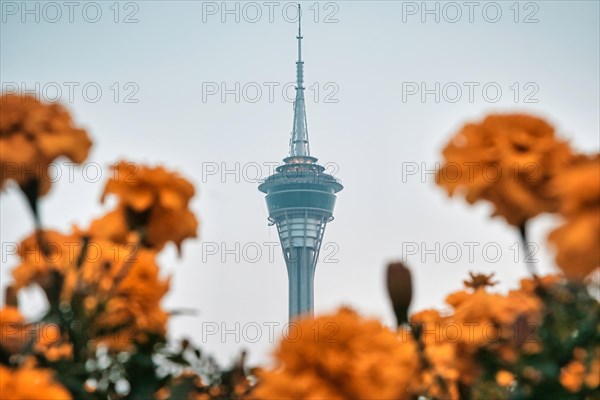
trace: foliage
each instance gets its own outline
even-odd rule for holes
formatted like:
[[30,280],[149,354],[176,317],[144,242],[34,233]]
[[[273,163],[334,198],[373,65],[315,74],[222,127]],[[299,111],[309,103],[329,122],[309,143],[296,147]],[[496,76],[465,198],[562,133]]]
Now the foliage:
[[[167,243],[173,242],[180,251],[184,239],[196,237],[198,223],[188,204],[195,192],[193,185],[178,174],[161,167],[153,167],[122,161],[114,165],[102,197],[117,196],[117,206],[83,229],[76,227],[66,233],[44,229],[37,204],[51,189],[47,168],[57,158],[63,156],[81,164],[87,156],[91,142],[85,130],[74,127],[69,114],[58,104],[42,104],[31,96],[5,95],[2,99],[2,123],[0,127],[2,183],[15,182],[28,200],[37,229],[18,246],[19,264],[12,271],[14,282],[7,289],[7,306],[0,311],[0,324],[2,328],[0,391],[4,397],[29,399],[40,398],[114,399],[119,398],[146,399],[172,392],[180,399],[210,392],[213,398],[229,398],[233,392],[228,385],[243,387],[246,378],[243,364],[235,366],[236,375],[233,379],[229,370],[222,371],[210,358],[205,357],[187,341],[178,346],[167,344],[166,326],[170,313],[162,308],[161,301],[169,289],[169,280],[161,276],[157,256]],[[40,287],[46,295],[49,307],[40,321],[26,322],[18,310],[17,291],[33,285]]]
[[[244,352],[232,367],[224,370],[187,339],[175,344],[167,340],[167,321],[175,314],[164,309],[161,301],[170,288],[170,280],[162,276],[156,255],[169,243],[175,244],[181,256],[184,240],[197,237],[198,221],[188,206],[196,191],[187,179],[165,168],[121,161],[113,166],[102,197],[115,196],[115,207],[85,227],[74,227],[67,233],[45,228],[37,205],[52,187],[46,169],[58,156],[80,163],[86,159],[91,143],[86,131],[76,127],[62,106],[44,104],[28,96],[4,95],[1,100],[0,146],[1,184],[15,183],[27,200],[37,229],[18,246],[19,263],[13,270],[13,284],[7,287],[5,306],[0,311],[0,395],[16,399],[232,399],[236,398],[349,399],[365,398],[398,399],[598,400],[600,379],[600,302],[591,295],[592,278],[600,263],[600,156],[575,154],[544,119],[522,114],[494,115],[461,128],[444,150],[445,163],[437,174],[437,182],[451,194],[463,192],[468,202],[488,200],[508,223],[518,228],[526,247],[526,224],[542,212],[559,213],[565,220],[550,236],[562,274],[542,277],[534,273],[506,294],[494,290],[493,275],[471,274],[463,288],[446,297],[446,308],[409,314],[413,285],[409,267],[397,262],[388,266],[387,287],[398,324],[393,330],[346,307],[332,314],[298,321],[299,337],[287,337],[276,346],[274,367],[247,371]],[[33,284],[43,290],[48,301],[48,310],[39,321],[26,321],[20,312],[16,292]],[[500,171],[502,179],[486,179],[490,165]],[[458,167],[471,171],[454,178],[451,172]]]

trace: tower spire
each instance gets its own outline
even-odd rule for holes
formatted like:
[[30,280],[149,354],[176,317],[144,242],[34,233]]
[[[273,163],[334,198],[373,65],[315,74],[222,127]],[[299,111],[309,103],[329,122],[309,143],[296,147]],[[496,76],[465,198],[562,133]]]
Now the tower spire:
[[296,64],[296,95],[294,103],[294,117],[292,133],[290,141],[290,157],[303,156],[310,156],[306,115],[304,94],[303,67],[301,48],[302,35],[301,30],[301,7],[298,3],[298,33],[297,37],[298,43],[298,58]]

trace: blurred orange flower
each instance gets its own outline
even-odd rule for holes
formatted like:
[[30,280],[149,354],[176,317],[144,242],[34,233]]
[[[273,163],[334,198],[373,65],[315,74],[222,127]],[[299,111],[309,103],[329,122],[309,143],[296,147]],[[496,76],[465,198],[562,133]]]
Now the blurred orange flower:
[[51,180],[47,170],[51,162],[60,156],[64,156],[76,163],[81,163],[86,159],[92,143],[85,130],[74,127],[68,112],[60,104],[44,104],[31,95],[4,94],[0,99],[0,188],[9,179],[23,185],[34,179],[38,181],[38,195],[45,195],[51,187]]
[[[115,287],[110,289],[108,299],[103,305],[95,321],[102,330],[110,332],[119,331],[119,334],[109,334],[100,337],[99,341],[107,344],[113,349],[127,349],[134,343],[145,343],[150,335],[165,336],[168,313],[163,310],[160,303],[169,289],[169,280],[161,279],[159,268],[156,262],[156,252],[146,249],[141,249],[137,254],[134,261],[130,263],[114,263],[114,272],[118,278],[125,267],[129,269],[120,281],[115,281]],[[94,299],[92,290],[89,298]]]
[[465,124],[443,150],[445,162],[436,174],[436,182],[447,190],[451,196],[458,191],[463,193],[470,204],[480,200],[490,201],[495,207],[494,215],[503,216],[507,222],[515,226],[521,226],[529,219],[543,212],[555,212],[559,204],[548,188],[549,181],[572,157],[569,145],[555,138],[554,128],[541,118],[523,114],[500,114],[487,116],[482,122]]
[[[135,342],[140,343],[145,342],[149,334],[165,336],[168,314],[161,307],[160,302],[169,289],[169,281],[160,277],[160,271],[155,259],[157,254],[153,249],[140,248],[133,243],[123,244],[115,243],[105,239],[90,238],[80,231],[65,235],[55,231],[43,231],[44,251],[38,244],[37,235],[31,235],[22,242],[18,250],[22,263],[12,270],[16,288],[20,288],[32,284],[38,284],[48,293],[54,293],[53,300],[73,303],[76,295],[89,322],[99,329],[98,337],[94,337],[98,342],[110,344],[111,348],[128,349]],[[51,350],[53,356],[66,355],[67,348]],[[38,348],[45,354],[54,342]]]
[[600,383],[600,347],[596,347],[592,354],[588,354],[583,348],[577,347],[573,351],[573,359],[561,370],[559,379],[561,384],[569,391],[575,393],[579,392],[584,386],[592,390],[597,388]]
[[[57,273],[62,276],[69,270],[76,261],[81,251],[82,241],[81,237],[76,234],[65,234],[52,230],[48,230],[32,234],[26,238],[19,244],[17,252],[22,262],[12,270],[15,288],[19,289],[30,285],[36,283],[46,290],[50,290],[54,288],[56,284],[55,277],[52,273]],[[40,237],[43,243],[40,245]]]
[[350,309],[343,308],[335,314],[311,319],[301,320],[290,328],[290,337],[281,342],[275,354],[277,366],[274,370],[259,372],[261,381],[252,397],[259,399],[287,398],[292,399],[311,399],[384,398],[407,399],[411,398],[409,391],[418,375],[419,360],[415,343],[411,340],[403,340],[395,333],[383,326],[377,321],[363,318]]
[[529,294],[533,295],[539,287],[545,290],[548,290],[555,286],[564,282],[564,276],[557,274],[551,274],[547,275],[533,278],[525,278],[520,280],[520,290]]
[[145,343],[149,334],[162,336],[166,335],[167,312],[163,310],[160,303],[169,289],[169,280],[161,278],[159,268],[156,262],[156,254],[154,250],[135,247],[131,244],[124,245],[97,238],[88,244],[88,250],[79,269],[70,269],[65,277],[62,298],[68,302],[75,294],[81,298],[84,310],[91,323],[99,329],[98,336],[93,338],[98,344],[104,343],[114,350],[125,350],[130,348],[133,343]]
[[2,339],[0,342],[0,349],[7,354],[16,354],[22,351],[26,344],[24,329],[25,320],[18,309],[16,307],[6,306],[0,309],[0,326]]
[[[435,398],[459,399],[459,386],[472,386],[481,373],[477,355],[484,349],[497,354],[500,359],[513,361],[520,349],[529,348],[540,344],[532,331],[520,332],[522,321],[527,321],[526,326],[537,325],[542,321],[543,303],[533,292],[521,289],[512,291],[505,295],[488,292],[490,276],[479,274],[471,274],[472,280],[464,283],[468,289],[452,293],[446,298],[446,302],[452,309],[444,313],[434,310],[425,310],[411,316],[411,323],[419,327],[420,337],[425,367],[422,372],[423,390]],[[507,384],[509,376],[504,374],[498,377],[500,385]]]
[[600,384],[600,348],[597,347],[589,357],[587,353],[583,348],[575,348],[573,355],[573,359],[566,366],[562,368],[559,380],[562,386],[571,392],[576,393],[580,391],[584,386],[592,390],[597,389]]
[[43,355],[46,359],[55,361],[61,358],[70,358],[72,354],[72,345],[61,342],[61,335],[59,326],[51,323],[40,323],[28,324],[17,308],[9,306],[0,309],[0,323],[1,335],[0,348],[5,354],[9,355],[20,354],[29,346],[39,355]]
[[600,347],[597,347],[593,355],[588,371],[584,381],[586,386],[591,389],[597,389],[600,385]]
[[420,350],[424,367],[421,372],[419,393],[426,394],[435,398],[443,398],[451,400],[456,400],[460,398],[458,388],[459,383],[464,382],[472,383],[479,372],[472,352],[458,342],[460,328],[457,323],[446,316],[442,316],[437,310],[430,309],[419,312],[411,316],[411,323],[419,328],[419,339],[421,346]]
[[577,392],[581,389],[585,375],[585,365],[580,361],[576,360],[571,362],[561,370],[560,378],[560,382],[565,388],[571,392]]
[[496,379],[497,383],[501,386],[506,387],[510,386],[514,381],[515,379],[513,374],[507,371],[501,370],[496,375]]
[[556,262],[568,278],[575,280],[581,280],[589,275],[600,266],[600,154],[593,157],[581,156],[555,178],[553,187],[561,202],[560,212],[566,220],[564,224],[549,234],[549,240],[556,249]]
[[0,393],[3,399],[20,400],[67,400],[72,398],[69,392],[59,383],[54,380],[52,370],[36,368],[26,365],[13,370],[0,365]]
[[103,194],[102,201],[108,194],[115,194],[119,199],[119,203],[116,209],[103,217],[93,222],[90,228],[91,234],[105,237],[117,242],[122,242],[127,235],[127,231],[139,231],[142,235],[144,245],[159,250],[169,241],[175,242],[179,251],[183,239],[196,237],[198,225],[196,217],[188,208],[189,202],[195,192],[193,185],[188,181],[177,174],[169,171],[162,167],[154,167],[140,166],[130,162],[122,161],[112,168],[113,176],[107,183]]
[[98,218],[92,221],[88,230],[89,235],[96,238],[102,238],[110,240],[116,243],[124,244],[135,241],[138,238],[131,238],[129,228],[125,219],[125,214],[121,206],[118,209],[110,211]]

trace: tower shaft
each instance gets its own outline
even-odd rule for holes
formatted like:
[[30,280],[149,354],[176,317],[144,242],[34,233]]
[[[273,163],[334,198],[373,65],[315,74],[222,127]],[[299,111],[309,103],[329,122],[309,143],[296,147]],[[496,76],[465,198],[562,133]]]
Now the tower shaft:
[[289,314],[291,320],[301,315],[305,317],[312,316],[314,297],[314,278],[317,262],[327,220],[322,213],[306,210],[286,211],[276,221],[288,272],[289,290]]
[[306,317],[312,317],[314,305],[314,276],[316,264],[313,262],[314,256],[314,252],[309,248],[295,247],[291,252],[291,258],[294,260],[287,263],[289,290],[289,312],[290,320],[294,319],[299,316]]

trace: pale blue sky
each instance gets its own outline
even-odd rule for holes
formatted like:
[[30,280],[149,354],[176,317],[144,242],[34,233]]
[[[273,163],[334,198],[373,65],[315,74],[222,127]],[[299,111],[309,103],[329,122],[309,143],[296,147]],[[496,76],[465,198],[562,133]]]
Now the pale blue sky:
[[[440,23],[434,21],[435,15],[407,14],[422,2],[346,1],[342,2],[303,3],[306,14],[303,29],[306,86],[320,89],[307,92],[307,113],[312,152],[323,163],[333,162],[346,188],[339,195],[334,221],[327,228],[325,239],[331,262],[318,265],[315,286],[315,312],[324,313],[346,303],[391,325],[393,318],[385,293],[383,275],[386,262],[402,257],[403,242],[425,243],[428,249],[457,242],[497,243],[503,253],[498,263],[487,262],[479,249],[471,261],[466,254],[456,263],[415,255],[407,257],[415,278],[414,309],[441,305],[446,294],[459,288],[468,271],[495,271],[504,289],[526,274],[522,263],[515,263],[511,249],[518,237],[502,220],[489,220],[490,207],[482,204],[470,208],[461,199],[449,200],[427,174],[424,184],[419,174],[402,178],[402,163],[433,169],[445,142],[463,123],[495,111],[527,111],[546,117],[580,150],[599,151],[599,3],[595,1],[556,1],[479,3],[469,23],[468,10],[461,5],[462,18],[456,23],[447,22],[456,15],[442,3],[427,2],[429,8],[440,7]],[[32,88],[36,83],[52,97],[52,81],[62,88],[62,100],[69,101],[67,82],[75,82],[74,100],[68,105],[78,123],[87,128],[96,143],[88,161],[107,165],[123,157],[135,161],[164,164],[179,171],[195,183],[199,193],[190,205],[201,219],[201,240],[184,244],[184,258],[178,260],[172,247],[161,257],[165,274],[173,274],[172,289],[165,303],[168,308],[195,308],[199,316],[173,318],[170,329],[172,337],[192,336],[199,342],[207,323],[234,328],[234,324],[255,322],[263,327],[263,338],[256,344],[229,334],[223,342],[216,334],[201,346],[227,363],[242,346],[250,350],[251,361],[264,361],[272,347],[264,323],[287,322],[287,277],[279,247],[270,261],[269,246],[277,241],[276,229],[267,225],[266,206],[256,184],[223,172],[222,167],[254,175],[254,167],[280,161],[286,154],[292,119],[292,105],[281,96],[281,87],[295,78],[295,25],[283,18],[281,11],[291,3],[276,1],[272,23],[264,2],[256,2],[264,16],[254,24],[248,3],[227,3],[241,12],[237,23],[234,14],[221,15],[222,2],[142,1],[119,3],[118,23],[114,23],[114,2],[95,2],[103,14],[97,23],[91,23],[96,7],[80,3],[69,23],[68,10],[62,6],[62,18],[53,24],[54,11],[39,3],[39,23],[35,14],[22,15],[21,2],[2,1],[1,52],[0,70],[3,90],[14,83]],[[72,182],[61,178],[41,207],[47,226],[66,230],[73,223],[84,225],[104,209],[96,202],[103,187],[76,174]],[[13,189],[1,195],[2,243],[17,241],[33,228],[24,203]],[[463,98],[452,104],[450,91],[436,103],[430,94],[423,103],[417,94],[403,101],[403,90],[413,82],[432,88],[454,82],[463,89]],[[258,262],[235,261],[233,254],[207,254],[208,246],[235,248],[236,242],[250,252],[257,242],[264,253]],[[212,83],[234,89],[237,82],[248,90],[238,103],[231,93],[222,103],[219,96],[202,93]],[[547,230],[558,221],[544,216],[532,224],[532,239],[543,247]],[[480,89],[487,83],[502,89],[498,103],[485,100]],[[101,87],[103,96],[95,104],[83,97],[82,86]],[[544,248],[540,249],[540,270],[552,271],[551,255]],[[2,287],[7,283],[15,258],[2,265]],[[486,22],[482,9],[490,19],[498,7],[503,13],[497,23]],[[479,83],[470,102],[464,81]],[[35,292],[23,296],[34,314]],[[137,103],[125,103],[123,96],[136,90]],[[261,99],[251,103],[257,85],[263,91]],[[537,103],[525,103],[523,96],[533,93]],[[523,23],[524,18],[532,13],[538,23]],[[268,85],[276,85],[272,102],[268,97]],[[122,23],[131,12],[138,23]],[[219,173],[203,177],[215,164]],[[205,13],[214,6],[219,8],[215,16]],[[324,23],[326,14],[338,22]],[[521,99],[513,101],[517,86]],[[337,103],[324,101],[328,93]],[[119,102],[113,99],[119,86]]]

